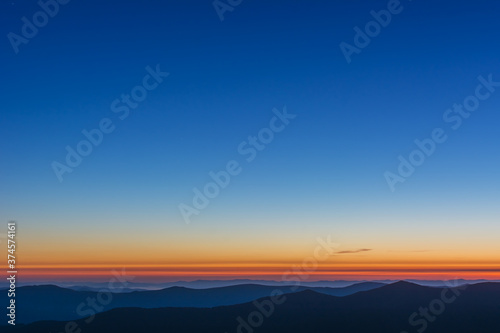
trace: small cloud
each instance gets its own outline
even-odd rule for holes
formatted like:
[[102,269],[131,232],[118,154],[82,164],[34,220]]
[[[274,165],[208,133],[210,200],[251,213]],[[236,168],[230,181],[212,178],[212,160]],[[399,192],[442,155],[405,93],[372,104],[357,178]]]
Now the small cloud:
[[426,252],[430,252],[433,250],[388,250],[388,252],[392,252],[409,253],[415,253]]
[[373,249],[360,249],[356,250],[348,250],[336,252],[338,254],[348,254],[364,252],[370,251]]

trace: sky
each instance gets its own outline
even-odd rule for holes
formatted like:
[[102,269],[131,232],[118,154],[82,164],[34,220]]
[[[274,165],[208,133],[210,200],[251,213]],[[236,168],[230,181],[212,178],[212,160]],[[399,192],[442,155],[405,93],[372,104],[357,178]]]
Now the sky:
[[[36,1],[2,1],[0,19],[4,36],[0,51],[3,98],[0,116],[0,214],[4,223],[17,220],[17,256],[21,281],[106,280],[114,269],[125,268],[144,282],[226,278],[282,279],[283,274],[312,256],[317,264],[304,279],[457,278],[500,278],[499,167],[498,155],[500,108],[500,60],[498,3],[493,1],[385,1],[244,1],[220,2],[216,10],[212,1],[125,1],[121,2],[73,1],[59,5],[56,13],[25,38],[22,25],[44,17]],[[371,12],[390,11],[390,23],[356,40],[356,27],[366,34],[366,25],[375,19]],[[339,246],[326,257],[316,257],[318,245],[328,237]],[[84,155],[70,167],[66,161],[68,149],[77,151],[79,143]],[[472,103],[473,111],[453,112],[454,104]],[[427,152],[416,152],[415,139],[430,144]],[[208,185],[211,198],[192,200]],[[212,173],[224,172],[221,177],[224,187],[214,185]],[[91,146],[82,131],[95,132],[100,129]],[[399,156],[408,162],[412,158],[419,166],[401,167]],[[345,56],[346,43],[353,52]]]

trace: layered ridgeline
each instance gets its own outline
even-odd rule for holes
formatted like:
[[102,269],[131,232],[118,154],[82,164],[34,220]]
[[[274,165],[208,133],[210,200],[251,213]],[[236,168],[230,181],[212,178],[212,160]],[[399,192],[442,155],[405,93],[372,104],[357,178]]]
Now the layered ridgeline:
[[396,283],[342,297],[328,295],[309,290],[286,294],[275,293],[271,296],[242,304],[209,308],[160,308],[154,309],[132,308],[118,308],[86,318],[70,322],[45,321],[5,328],[6,332],[32,333],[43,332],[76,332],[79,328],[86,332],[100,333],[117,332],[174,332],[178,333],[205,332],[233,332],[242,333],[265,332],[273,333],[294,332],[391,333],[410,332],[496,333],[500,332],[500,283],[483,283],[452,288],[425,287],[406,282]]
[[[42,320],[73,320],[87,317],[97,313],[117,308],[130,307],[152,308],[169,307],[211,307],[238,304],[248,302],[271,295],[274,290],[278,289],[284,293],[296,292],[310,289],[320,293],[336,296],[345,296],[361,291],[373,289],[385,285],[381,283],[366,282],[340,288],[289,286],[267,286],[254,284],[238,285],[206,289],[194,289],[183,287],[172,287],[159,290],[112,293],[105,289],[101,292],[90,290],[76,290],[50,285],[18,287],[16,291],[16,323],[29,323]],[[2,297],[7,299],[7,293],[0,290]]]

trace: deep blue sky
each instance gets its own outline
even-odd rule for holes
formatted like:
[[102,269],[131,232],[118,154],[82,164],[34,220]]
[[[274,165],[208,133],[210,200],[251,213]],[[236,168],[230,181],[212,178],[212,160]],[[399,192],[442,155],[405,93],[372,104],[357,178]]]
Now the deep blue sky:
[[[348,64],[338,46],[343,41],[353,44],[354,26],[362,27],[371,20],[370,11],[386,9],[387,1],[244,1],[220,21],[210,1],[73,1],[61,7],[59,13],[15,54],[6,36],[0,46],[2,89],[2,109],[0,115],[0,203],[3,218],[20,220],[35,230],[58,233],[59,227],[88,232],[88,225],[97,225],[109,234],[144,223],[172,237],[182,235],[184,228],[208,233],[242,229],[259,234],[276,230],[297,238],[336,229],[353,239],[385,238],[392,229],[398,239],[410,233],[403,225],[432,226],[446,230],[458,223],[465,226],[460,237],[482,227],[491,229],[498,214],[500,90],[495,93],[455,132],[441,119],[445,110],[474,92],[478,76],[492,74],[495,81],[500,81],[500,36],[499,3],[494,1],[402,1],[404,10]],[[270,123],[273,108],[284,108],[297,116],[252,163],[242,164],[244,170],[187,228],[178,211],[178,203],[191,201],[193,187],[201,187],[209,180],[208,171],[222,169],[230,159],[244,160],[237,152],[238,144]],[[396,172],[399,155],[407,156],[415,147],[412,140],[427,138],[435,127],[443,127],[450,136],[420,168],[392,194],[382,174],[387,170]],[[52,160],[64,162],[66,145],[74,147],[83,138],[81,130],[96,128],[103,117],[112,119],[117,128],[60,184],[51,167]],[[146,66],[157,66],[171,75],[122,121],[110,109],[111,102],[143,81]],[[9,32],[20,33],[23,16],[31,17],[39,8],[35,1],[14,1],[1,3],[1,26],[5,37]],[[369,230],[378,230],[385,236],[371,235]]]

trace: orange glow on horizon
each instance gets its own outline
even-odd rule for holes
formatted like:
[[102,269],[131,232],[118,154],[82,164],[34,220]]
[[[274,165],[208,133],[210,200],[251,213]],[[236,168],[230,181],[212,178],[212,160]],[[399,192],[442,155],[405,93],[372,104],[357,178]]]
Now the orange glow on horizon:
[[165,265],[146,265],[142,264],[132,265],[75,265],[18,265],[18,273],[21,278],[32,281],[57,280],[71,280],[75,281],[88,279],[105,281],[113,276],[117,272],[124,273],[138,282],[143,281],[165,282],[183,280],[212,279],[263,279],[281,281],[294,281],[298,279],[302,281],[327,280],[359,280],[388,279],[393,280],[410,279],[450,280],[459,278],[464,279],[477,279],[500,280],[500,265],[491,264],[473,265],[394,265],[386,264],[380,265],[374,264],[361,266],[357,265],[319,265],[315,268],[311,267],[308,272],[306,267],[297,264],[293,265],[282,264],[276,265],[258,265],[254,264],[240,265],[233,264]]
[[[264,238],[207,239],[195,238],[196,242],[179,238],[166,240],[157,235],[151,235],[150,242],[101,239],[94,240],[93,246],[81,239],[72,242],[65,240],[59,242],[42,244],[34,240],[19,248],[19,257],[23,259],[17,266],[20,280],[39,281],[74,281],[93,280],[108,281],[113,275],[112,271],[125,271],[137,281],[169,282],[183,280],[214,279],[259,279],[280,281],[284,279],[284,275],[302,280],[373,280],[430,279],[435,280],[474,279],[500,280],[500,261],[497,255],[500,245],[485,243],[474,246],[444,242],[421,245],[391,243],[386,239],[368,240],[354,244],[339,245],[328,251],[312,236],[306,243],[287,238],[282,242]],[[317,267],[310,267],[309,273],[300,268],[311,259],[317,260]]]

